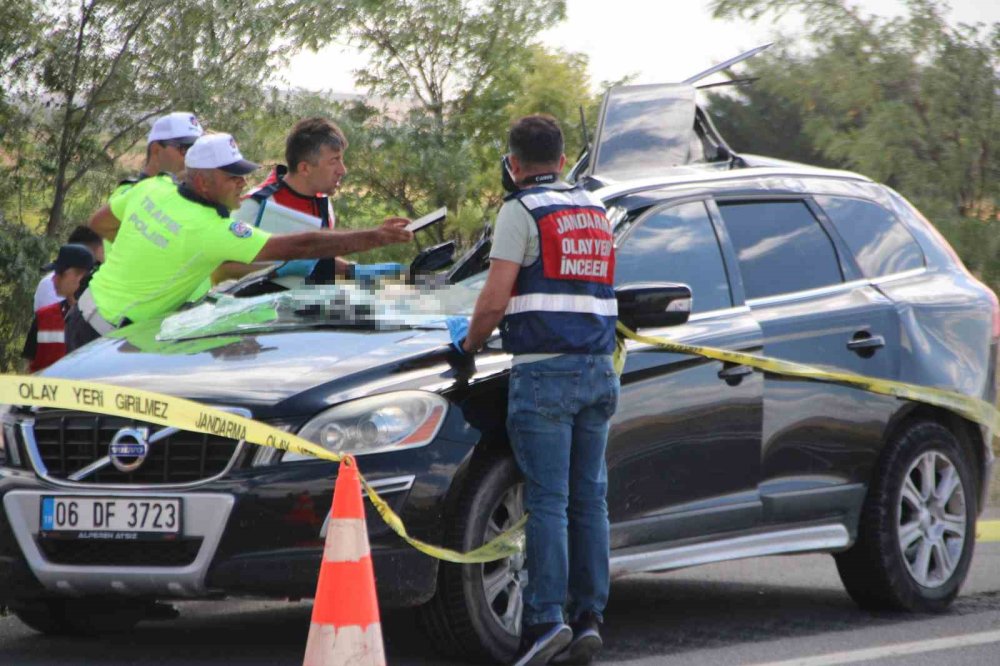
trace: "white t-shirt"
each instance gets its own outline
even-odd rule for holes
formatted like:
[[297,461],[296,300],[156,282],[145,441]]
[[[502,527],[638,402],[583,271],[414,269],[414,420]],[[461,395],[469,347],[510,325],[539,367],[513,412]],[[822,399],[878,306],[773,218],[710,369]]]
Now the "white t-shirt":
[[39,282],[34,295],[33,304],[34,311],[36,312],[40,309],[49,305],[65,300],[57,294],[54,282],[54,271],[46,274]]

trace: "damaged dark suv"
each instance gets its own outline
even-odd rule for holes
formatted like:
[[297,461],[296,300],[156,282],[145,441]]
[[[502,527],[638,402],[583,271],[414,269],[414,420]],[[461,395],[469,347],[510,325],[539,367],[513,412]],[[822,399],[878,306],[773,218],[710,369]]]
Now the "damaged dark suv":
[[[993,402],[1000,316],[995,295],[971,276],[933,227],[901,195],[862,176],[734,153],[719,137],[688,84],[617,87],[606,96],[593,147],[571,174],[605,201],[616,229],[618,286],[672,283],[672,316],[642,333],[948,389]],[[975,520],[984,502],[993,461],[990,432],[948,411],[828,383],[791,379],[631,342],[608,448],[612,572],[617,576],[778,553],[831,552],[848,592],[863,607],[940,611],[957,595],[973,557]],[[450,270],[452,284],[432,288],[388,283],[372,294],[351,284],[290,288],[260,275],[185,312],[127,329],[87,346],[45,371],[45,375],[140,387],[231,409],[298,434],[335,452],[354,452],[364,473],[419,539],[466,551],[493,537],[523,515],[521,481],[504,430],[510,358],[493,339],[471,368],[454,365],[443,317],[469,312],[484,278],[486,237]],[[0,602],[44,633],[97,632],[134,623],[159,600],[236,596],[309,597],[314,592],[336,466],[239,441],[96,414],[14,406],[4,407],[0,472]],[[516,646],[522,606],[523,559],[464,566],[441,563],[406,546],[371,511],[368,520],[380,601],[385,606],[418,606],[428,635],[445,653],[505,660]],[[94,509],[160,511],[165,527],[107,531]],[[81,516],[75,527],[53,517],[60,506]]]

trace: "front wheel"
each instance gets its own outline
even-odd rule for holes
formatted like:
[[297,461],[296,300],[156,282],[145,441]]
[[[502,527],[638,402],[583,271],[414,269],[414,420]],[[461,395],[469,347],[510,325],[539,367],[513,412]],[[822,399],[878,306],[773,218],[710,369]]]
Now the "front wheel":
[[[503,662],[509,659],[518,646],[523,605],[523,591],[527,581],[523,554],[486,564],[460,565],[442,562],[435,597],[421,608],[420,615],[424,630],[442,653],[459,658]],[[510,457],[497,457],[476,463],[467,480],[449,530],[448,545],[463,551],[471,550],[494,538],[517,522],[524,514],[522,478],[516,465]]]
[[977,513],[976,483],[969,455],[947,428],[933,422],[921,422],[910,426],[891,442],[868,493],[858,530],[858,539],[851,549],[835,556],[839,573],[849,594],[861,607],[926,612],[943,611],[953,601],[966,577],[974,549],[975,522]]

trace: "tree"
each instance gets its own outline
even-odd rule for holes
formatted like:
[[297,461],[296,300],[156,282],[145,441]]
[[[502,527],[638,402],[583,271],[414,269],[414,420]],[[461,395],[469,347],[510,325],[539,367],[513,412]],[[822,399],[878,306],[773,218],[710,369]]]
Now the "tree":
[[535,45],[530,51],[530,58],[525,66],[517,94],[505,110],[508,120],[529,114],[544,113],[552,115],[559,121],[564,133],[567,158],[573,162],[583,148],[583,138],[580,126],[580,108],[584,109],[584,116],[589,124],[588,131],[593,132],[601,97],[592,93],[589,86],[588,59],[586,55],[559,50],[551,50]]
[[[514,116],[528,109],[553,113],[570,129],[575,126],[580,102],[592,103],[587,84],[586,60],[580,55],[548,51],[536,43],[537,33],[564,18],[565,0],[499,0],[490,4],[468,0],[351,0],[327,4],[324,22],[296,21],[296,35],[313,48],[331,40],[330,25],[369,56],[369,64],[356,73],[356,82],[370,92],[369,104],[357,107],[344,120],[351,143],[349,180],[372,204],[414,215],[444,204],[450,208],[448,228],[435,228],[438,238],[477,233],[492,207],[500,203],[499,162],[507,129]],[[388,111],[379,102],[389,99],[397,101],[396,108]],[[577,132],[569,133],[571,150],[578,149]],[[350,205],[347,197],[341,196],[341,205]]]
[[[792,132],[744,132],[745,150],[776,148],[794,146],[806,156],[812,149],[828,164],[856,170],[895,187],[926,211],[950,238],[967,264],[998,286],[1000,267],[996,259],[997,200],[1000,188],[1000,25],[949,25],[944,18],[945,4],[931,0],[908,0],[906,16],[888,19],[864,14],[847,0],[715,0],[712,7],[717,17],[755,20],[797,10],[806,15],[808,49],[788,48],[748,63],[750,73],[763,77],[754,89],[735,99],[713,99],[724,120],[721,124],[736,128],[763,127],[756,114],[770,114],[777,106]],[[751,103],[764,102],[762,109]]]
[[232,106],[255,103],[272,64],[280,57],[276,47],[284,12],[294,0],[269,0],[251,3],[240,0],[152,0],[140,3],[117,0],[59,0],[34,7],[26,22],[44,36],[32,44],[38,53],[21,72],[5,71],[0,77],[3,87],[14,91],[35,116],[31,140],[12,145],[16,167],[29,175],[21,180],[34,196],[46,192],[51,196],[45,227],[47,235],[56,236],[63,226],[67,196],[96,168],[108,168],[143,137],[150,119],[169,110],[216,111],[216,121],[234,117]]
[[[789,3],[772,0],[717,0],[713,5],[716,16],[754,19],[795,9],[808,15],[809,49],[803,55],[787,50],[749,65],[751,72],[765,78],[763,90],[799,111],[802,133],[827,162],[863,172],[918,198],[947,200],[962,214],[977,210],[997,196],[1000,140],[1000,26],[951,26],[943,19],[943,5],[929,0],[910,0],[908,16],[892,19],[867,16],[843,0],[801,0]],[[747,109],[747,114],[759,113],[760,109]]]
[[23,225],[8,223],[0,213],[0,372],[19,371],[20,354],[31,319],[34,293],[38,282],[38,268],[50,259],[54,244],[51,240],[32,232]]
[[[353,43],[363,49],[370,58],[370,64],[356,73],[356,81],[375,95],[390,98],[410,98],[429,113],[440,129],[445,127],[447,115],[469,124],[481,123],[483,113],[489,110],[498,111],[508,102],[507,96],[516,65],[525,61],[527,49],[539,31],[565,18],[565,0],[500,0],[484,3],[467,0],[349,0],[328,3],[323,21],[297,21],[296,33],[314,47],[331,40],[330,26],[334,26]],[[499,95],[492,105],[484,104],[485,99]]]
[[788,97],[781,88],[788,75],[786,70],[787,58],[780,56],[759,56],[751,65],[753,75],[759,79],[737,91],[711,92],[707,94],[708,107],[714,122],[727,143],[736,151],[770,156],[814,165],[841,166],[821,153],[804,130],[808,114],[797,101]]

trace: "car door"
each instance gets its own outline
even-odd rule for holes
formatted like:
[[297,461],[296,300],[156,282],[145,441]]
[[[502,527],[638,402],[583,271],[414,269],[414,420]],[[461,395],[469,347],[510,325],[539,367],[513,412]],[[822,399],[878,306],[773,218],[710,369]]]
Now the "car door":
[[[607,455],[609,481],[608,502],[614,549],[754,527],[761,517],[758,495],[763,378],[745,367],[728,367],[719,362],[686,355],[666,353],[647,345],[630,343],[618,410],[612,422]],[[617,239],[616,285],[654,281],[681,282],[692,287],[694,311],[688,324],[660,329],[642,329],[643,334],[669,337],[678,341],[752,351],[760,347],[760,329],[745,307],[735,307],[717,232],[704,200],[694,199],[657,205],[635,218]]]
[[[899,322],[894,304],[863,277],[843,242],[820,218],[825,218],[811,198],[785,197],[718,199],[718,209],[736,253],[748,307],[763,333],[763,353],[769,357],[835,368],[867,376],[894,378],[899,374]],[[856,515],[864,498],[867,475],[879,450],[884,426],[897,404],[894,399],[835,384],[793,379],[766,373],[764,383],[760,494],[766,523],[789,523]]]

